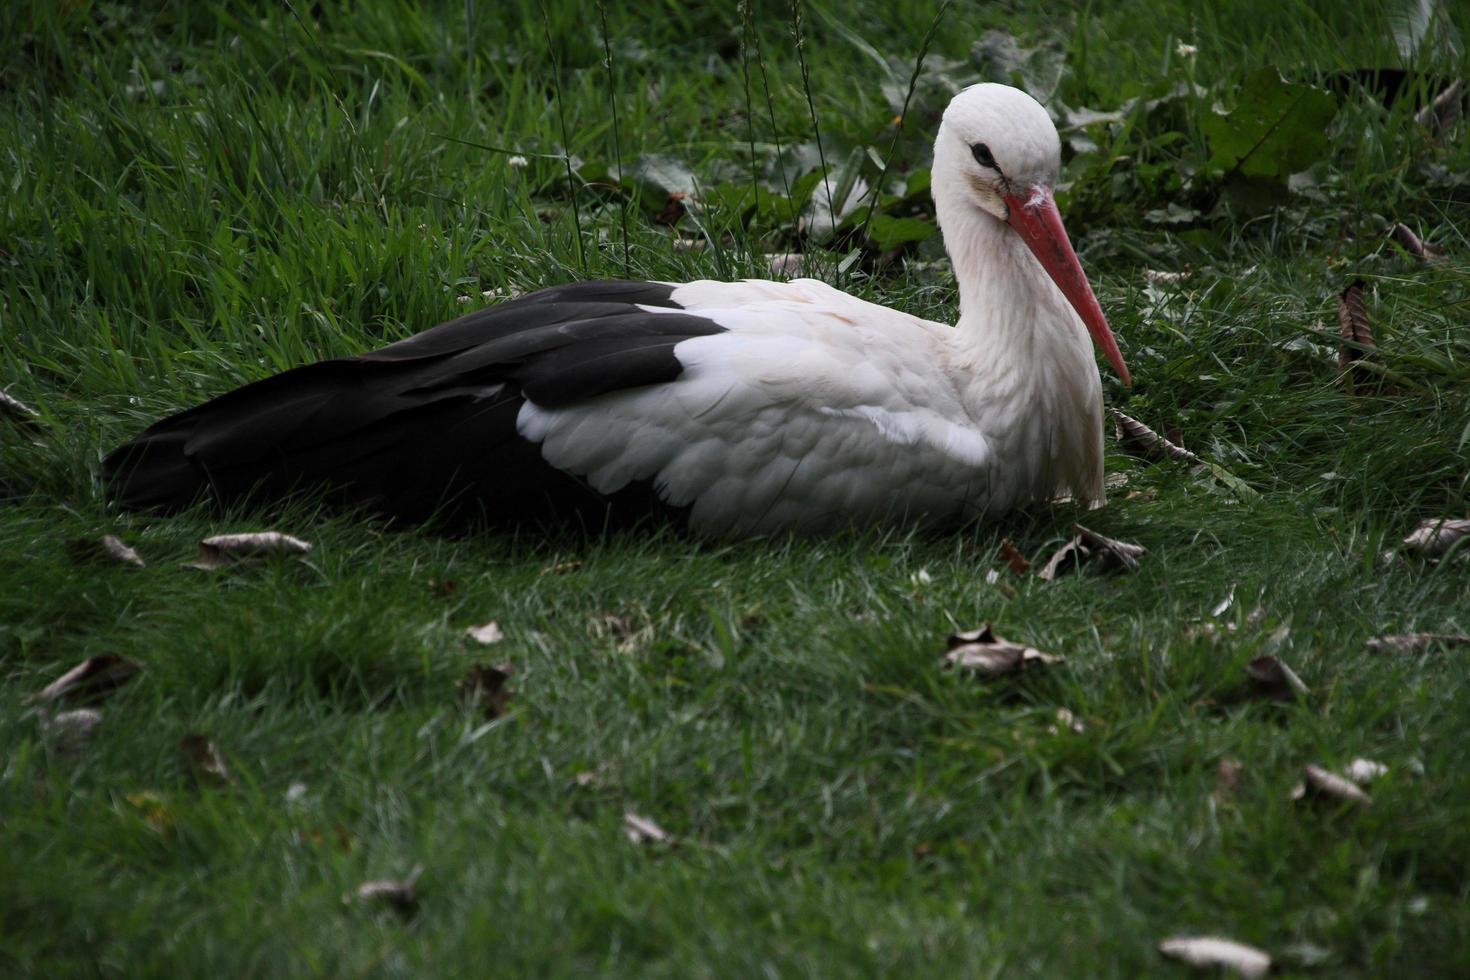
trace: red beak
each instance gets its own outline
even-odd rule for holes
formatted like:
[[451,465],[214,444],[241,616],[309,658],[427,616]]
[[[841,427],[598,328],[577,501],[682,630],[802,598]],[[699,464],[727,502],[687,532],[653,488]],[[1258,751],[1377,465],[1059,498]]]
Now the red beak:
[[1008,209],[1008,223],[1020,236],[1078,314],[1097,345],[1126,385],[1131,385],[1130,376],[1109,326],[1067,236],[1050,189],[1042,187],[1035,190],[1028,201],[1009,194],[1004,199]]

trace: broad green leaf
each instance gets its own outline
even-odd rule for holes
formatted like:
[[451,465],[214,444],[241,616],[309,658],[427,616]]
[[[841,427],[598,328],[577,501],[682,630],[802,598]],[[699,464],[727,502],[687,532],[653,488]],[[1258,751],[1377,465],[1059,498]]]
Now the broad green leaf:
[[1003,30],[991,29],[972,45],[969,58],[984,80],[1007,83],[1018,86],[1039,100],[1046,102],[1056,89],[1065,69],[1063,53],[1059,45],[1053,42],[1045,42],[1035,47],[1023,47],[1013,35]]
[[692,170],[683,162],[663,154],[643,154],[627,170],[625,176],[635,182],[643,195],[645,206],[653,208],[661,207],[671,194],[678,193],[693,196],[696,190],[697,180]]
[[1200,123],[1211,146],[1210,168],[1226,173],[1238,172],[1246,176],[1283,180],[1292,173],[1305,169],[1327,154],[1329,147],[1325,129],[1336,113],[1336,102],[1328,92],[1310,85],[1285,81],[1275,67],[1267,66],[1245,80],[1235,110],[1208,114]]
[[924,219],[908,217],[894,217],[882,214],[875,214],[869,224],[868,233],[880,250],[888,250],[904,243],[921,241],[937,233],[938,229],[934,223]]

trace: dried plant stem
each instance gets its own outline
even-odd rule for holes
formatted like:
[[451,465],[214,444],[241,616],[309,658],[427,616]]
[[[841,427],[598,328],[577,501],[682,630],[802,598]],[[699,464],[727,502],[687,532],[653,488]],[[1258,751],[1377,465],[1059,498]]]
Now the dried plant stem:
[[830,217],[834,231],[837,226],[836,211],[837,203],[834,197],[830,180],[831,176],[826,160],[811,88],[808,62],[805,56],[806,39],[804,33],[803,5],[801,0],[791,0],[790,7],[792,18],[792,33],[794,38],[804,93],[812,124]]
[[[620,128],[617,103],[617,96],[613,56],[610,45],[604,0],[597,0],[597,8],[600,20],[605,58],[604,63],[608,81],[608,96],[610,108],[618,187],[623,189],[623,169],[621,163]],[[624,276],[632,278],[630,259],[628,223],[627,215],[628,202],[625,196],[619,203]]]
[[571,153],[560,80],[559,63],[556,56],[549,17],[544,1],[541,8],[548,53],[552,63],[552,80],[558,120],[562,137],[562,158],[564,162],[579,261],[584,275],[589,271],[583,241],[583,236],[577,204],[577,194],[571,162]]
[[922,41],[912,70],[903,105],[895,125],[895,130],[883,163],[883,168],[874,186],[868,209],[858,237],[859,242],[865,241],[867,230],[873,216],[907,118],[907,113],[929,48],[941,22],[950,5],[951,0],[945,0],[940,5]]
[[759,34],[754,27],[748,2],[742,4],[743,29],[747,38],[753,40],[757,66],[760,70],[762,87],[764,92],[767,111],[779,171],[788,206],[788,220],[794,225],[797,219],[794,203],[791,199],[791,186],[786,169],[781,141],[774,111],[774,104]]

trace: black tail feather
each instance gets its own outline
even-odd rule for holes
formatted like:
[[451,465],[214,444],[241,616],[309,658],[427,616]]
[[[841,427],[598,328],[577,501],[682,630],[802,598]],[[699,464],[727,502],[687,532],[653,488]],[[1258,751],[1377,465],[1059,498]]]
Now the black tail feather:
[[668,287],[655,284],[589,283],[545,292],[487,309],[370,354],[308,365],[250,384],[160,422],[105,457],[101,475],[108,495],[121,509],[176,512],[203,500],[222,506],[286,499],[302,493],[325,494],[328,502],[367,510],[402,521],[486,519],[491,523],[563,523],[576,514],[584,525],[604,526],[610,504],[631,516],[662,507],[649,487],[635,487],[608,498],[545,462],[538,447],[518,435],[515,421],[528,395],[542,405],[567,404],[619,389],[671,381],[683,370],[671,350],[682,339],[722,331],[708,320],[677,313],[645,313],[632,303],[667,305]]

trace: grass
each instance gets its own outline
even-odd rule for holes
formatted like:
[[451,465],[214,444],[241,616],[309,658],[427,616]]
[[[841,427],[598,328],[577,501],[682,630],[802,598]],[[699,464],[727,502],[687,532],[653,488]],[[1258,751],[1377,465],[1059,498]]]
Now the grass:
[[[624,272],[651,278],[765,275],[762,253],[794,247],[789,219],[714,211],[673,231],[599,180],[568,190],[562,147],[612,173],[651,152],[682,162],[704,184],[798,181],[815,116],[834,167],[855,148],[898,146],[900,177],[921,168],[933,121],[922,76],[900,141],[871,60],[820,6],[804,7],[799,60],[788,6],[622,8],[567,2],[447,5],[437,13],[392,0],[248,10],[192,3],[20,5],[0,14],[0,381],[43,413],[40,433],[0,426],[0,971],[10,975],[832,975],[1131,976],[1172,974],[1153,944],[1175,932],[1217,932],[1269,948],[1302,975],[1452,977],[1470,973],[1470,669],[1463,651],[1396,659],[1366,653],[1364,640],[1383,631],[1470,631],[1466,565],[1383,562],[1379,556],[1426,516],[1466,516],[1467,335],[1467,146],[1426,136],[1406,103],[1387,110],[1357,91],[1342,102],[1313,185],[1258,209],[1228,188],[1175,183],[1205,158],[1197,117],[1249,69],[1274,62],[1298,79],[1379,64],[1463,77],[1464,56],[1429,44],[1408,59],[1392,45],[1393,5],[1129,2],[1041,13],[953,7],[929,44],[935,3],[870,4],[845,23],[900,64],[923,49],[958,64],[988,28],[1055,42],[1067,65],[1058,100],[1108,110],[1192,76],[1211,97],[1117,136],[1133,166],[1069,164],[1069,223],[1138,383],[1107,396],[1247,481],[1260,496],[1243,502],[1212,478],[1110,452],[1111,507],[1084,520],[1150,550],[1134,576],[986,581],[1002,540],[1044,558],[1079,514],[1043,508],[953,536],[851,534],[833,539],[705,543],[658,531],[593,542],[395,532],[298,507],[275,523],[316,543],[311,558],[209,575],[183,568],[201,535],[256,526],[258,516],[196,512],[169,521],[109,512],[91,481],[99,455],[160,415],[307,359],[362,350],[455,315],[484,292]],[[955,298],[932,239],[887,266],[810,246],[810,262],[849,289],[925,316],[952,318]],[[103,705],[103,724],[80,745],[47,734],[25,698],[85,656],[131,656],[146,672]],[[945,634],[990,620],[1002,634],[1068,657],[1062,669],[986,684],[939,669]],[[1335,369],[1335,292],[1362,275],[1391,389],[1349,395]],[[1360,755],[1390,766],[1367,811],[1288,802],[1303,763],[1339,768]],[[512,710],[492,722],[458,700],[457,684],[476,661],[514,666]],[[1295,668],[1313,693],[1291,705],[1248,700],[1242,666],[1268,650]],[[421,863],[420,908],[410,920],[343,900],[364,879],[402,876]],[[178,740],[197,731],[217,743],[235,777],[225,788],[196,787],[179,763]],[[118,532],[150,560],[145,570],[73,563],[65,541]],[[1441,264],[1416,264],[1382,234],[1402,219],[1450,250]],[[655,819],[681,843],[635,847],[620,831],[625,810]],[[461,631],[495,618],[507,639],[488,651],[467,648]],[[1216,798],[1216,769],[1227,758],[1244,765],[1235,793]],[[1180,227],[1145,217],[1173,200],[1200,212]],[[1233,593],[1214,640],[1191,628]],[[751,173],[777,141],[791,170]],[[1148,284],[1144,269],[1191,270],[1179,283]],[[472,143],[525,153],[526,169]],[[1086,723],[1081,735],[1057,723],[1059,707]]]

